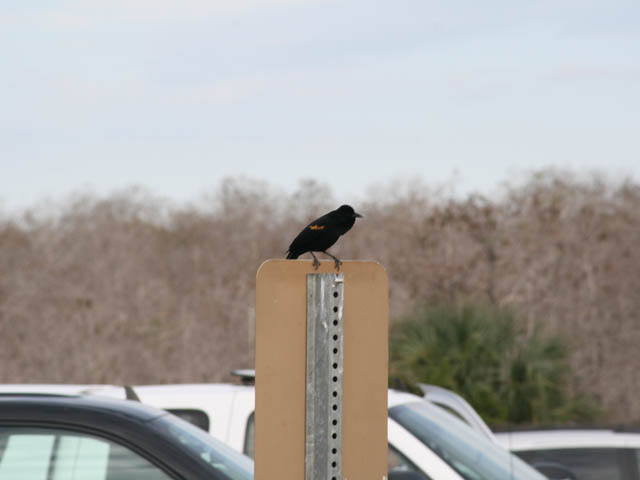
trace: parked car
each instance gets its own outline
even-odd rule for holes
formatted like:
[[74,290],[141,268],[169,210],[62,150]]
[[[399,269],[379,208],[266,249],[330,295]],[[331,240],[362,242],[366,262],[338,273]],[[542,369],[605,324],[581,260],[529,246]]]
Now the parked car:
[[[519,431],[496,433],[496,438],[501,445],[513,452],[531,465],[561,465],[566,469],[578,480],[640,480],[640,434],[603,429],[559,429],[548,430]],[[567,478],[567,474],[560,472],[553,476],[550,471],[547,475],[553,480]]]
[[221,480],[253,480],[253,462],[194,426],[164,411],[136,402],[92,396],[33,394],[0,394],[0,480],[37,480],[41,479],[74,480],[111,479],[170,480],[214,479]]
[[[402,474],[412,472],[418,476],[412,477],[435,480],[545,480],[543,476],[516,457],[471,429],[455,417],[415,395],[390,390],[388,395],[389,411],[388,429],[389,453],[389,479],[399,478]],[[232,447],[252,457],[254,453],[254,429],[255,389],[250,385],[210,384],[135,386],[134,389],[140,400],[189,419]]]
[[[389,409],[388,430],[389,480],[411,479],[446,480],[545,480],[543,476],[524,462],[471,429],[462,421],[420,397],[406,393],[390,390],[388,395]],[[135,395],[141,402],[166,410],[191,422],[234,449],[251,457],[254,455],[255,409],[255,388],[251,385],[211,384],[180,384],[176,385],[135,386],[129,389],[129,396]],[[124,387],[92,385],[32,385],[31,389],[65,394],[76,393],[124,398],[126,394]],[[19,390],[20,385],[8,386],[0,386],[0,391]]]

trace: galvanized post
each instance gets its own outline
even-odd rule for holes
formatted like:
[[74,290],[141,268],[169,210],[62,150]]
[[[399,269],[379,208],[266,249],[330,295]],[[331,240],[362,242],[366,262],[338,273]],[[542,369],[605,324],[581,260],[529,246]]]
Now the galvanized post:
[[305,480],[342,480],[342,417],[343,339],[344,335],[343,316],[344,294],[344,274],[307,274],[307,334],[306,379],[306,421]]

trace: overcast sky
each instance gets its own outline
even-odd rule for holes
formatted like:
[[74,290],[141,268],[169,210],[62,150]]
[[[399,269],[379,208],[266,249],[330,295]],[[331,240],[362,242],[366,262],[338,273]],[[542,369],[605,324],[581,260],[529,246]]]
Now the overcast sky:
[[597,169],[614,176],[629,175],[640,181],[640,2],[636,0],[482,0],[365,0],[28,0],[5,0],[0,5],[0,206],[3,210],[26,207],[47,196],[55,199],[74,191],[92,189],[102,194],[137,183],[177,201],[190,200],[215,187],[224,176],[246,175],[292,190],[300,178],[314,178],[331,186],[337,198],[349,198],[391,178],[422,178],[429,185],[456,179],[459,189],[489,191],[502,181],[544,166]]

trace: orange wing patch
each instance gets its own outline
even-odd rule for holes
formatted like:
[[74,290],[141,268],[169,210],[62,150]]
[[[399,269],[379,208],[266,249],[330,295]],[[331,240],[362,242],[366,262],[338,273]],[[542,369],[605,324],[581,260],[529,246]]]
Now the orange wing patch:
[[323,225],[315,225],[315,224],[308,227],[312,230],[322,230],[326,227]]

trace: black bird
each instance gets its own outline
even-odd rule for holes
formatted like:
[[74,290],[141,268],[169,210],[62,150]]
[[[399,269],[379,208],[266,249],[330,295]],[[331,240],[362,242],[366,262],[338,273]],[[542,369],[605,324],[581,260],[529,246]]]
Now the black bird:
[[313,265],[317,270],[320,264],[313,252],[322,252],[334,259],[336,269],[339,269],[342,262],[336,257],[326,251],[330,247],[335,244],[339,237],[351,229],[356,219],[363,216],[356,213],[352,207],[348,205],[342,205],[337,209],[330,212],[315,220],[305,227],[292,242],[287,252],[286,259],[296,259],[303,253],[310,252],[314,260]]

